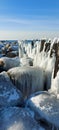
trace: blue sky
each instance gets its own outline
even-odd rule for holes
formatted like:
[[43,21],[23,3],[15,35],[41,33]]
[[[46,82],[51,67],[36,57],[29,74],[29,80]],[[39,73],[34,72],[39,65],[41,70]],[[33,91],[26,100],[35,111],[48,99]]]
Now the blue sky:
[[58,38],[59,32],[59,0],[0,0],[0,39],[26,39],[26,38],[28,39],[44,37],[53,37],[57,36]]

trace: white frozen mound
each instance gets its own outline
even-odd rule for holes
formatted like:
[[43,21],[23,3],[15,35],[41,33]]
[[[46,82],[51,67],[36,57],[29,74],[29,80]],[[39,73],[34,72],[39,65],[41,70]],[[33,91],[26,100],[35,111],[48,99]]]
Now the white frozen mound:
[[15,67],[20,66],[20,61],[19,57],[13,58],[4,57],[0,58],[0,66],[4,66],[3,67],[6,71],[11,68]]
[[29,110],[21,108],[15,107],[10,107],[8,108],[0,109],[0,129],[3,130],[46,130],[44,128],[39,125],[41,124],[39,124],[35,121],[33,117],[31,117],[31,112]]
[[28,96],[33,93],[35,92],[44,90],[44,82],[45,82],[44,78],[44,74],[43,70],[38,67],[32,67],[28,66],[30,67],[17,67],[9,70],[8,73],[8,74],[15,85],[20,91],[21,89],[21,93],[22,92],[24,96]]
[[5,105],[5,107],[8,106],[12,106],[21,105],[23,101],[23,98],[21,92],[18,90],[17,89],[12,83],[10,80],[10,79],[7,74],[6,72],[2,72],[1,74],[0,72],[0,107],[4,107]]
[[36,114],[36,119],[39,120],[47,122],[49,125],[52,125],[52,127],[55,127],[59,129],[59,100],[57,100],[57,97],[55,95],[47,93],[48,92],[42,92],[42,93],[32,97],[27,101],[27,106],[33,110]]

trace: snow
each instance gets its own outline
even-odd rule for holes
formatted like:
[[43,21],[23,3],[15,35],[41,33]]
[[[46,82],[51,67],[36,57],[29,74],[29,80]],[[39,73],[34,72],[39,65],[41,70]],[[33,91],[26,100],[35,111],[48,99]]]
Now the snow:
[[13,94],[12,92],[8,99],[8,103],[9,102],[13,100],[19,99],[19,95],[17,93],[15,88],[13,91]]
[[[37,125],[39,124],[33,119],[35,118],[31,117],[30,111],[28,109],[22,108],[18,107],[20,108],[16,107],[11,107],[7,108],[1,109],[0,114],[0,122],[1,122],[0,126],[1,130],[46,130],[44,128],[39,125],[41,124]],[[2,116],[2,120],[1,118]]]
[[42,93],[37,95],[30,98],[29,99],[27,102],[27,106],[32,110],[35,112],[36,116],[36,118],[35,116],[36,120],[41,120],[39,119],[46,121],[50,124],[52,123],[52,127],[53,125],[57,127],[55,128],[59,128],[59,100],[57,100],[56,96],[47,92],[46,94],[46,92],[42,92]]

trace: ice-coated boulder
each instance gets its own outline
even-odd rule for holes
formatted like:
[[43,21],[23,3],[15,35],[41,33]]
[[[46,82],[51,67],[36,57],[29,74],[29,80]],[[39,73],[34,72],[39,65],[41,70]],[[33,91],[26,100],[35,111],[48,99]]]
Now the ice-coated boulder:
[[18,89],[22,91],[20,92],[22,92],[24,96],[28,96],[33,93],[35,92],[44,90],[44,74],[43,70],[38,67],[32,67],[28,66],[30,67],[18,67],[11,69],[7,72],[10,77],[10,78]]
[[19,57],[13,58],[4,57],[0,58],[0,68],[1,66],[4,70],[8,71],[7,70],[14,67],[20,66],[20,61]]
[[10,52],[9,52],[5,55],[8,57],[13,58],[19,55],[17,51],[12,51]]
[[[59,130],[59,98],[58,101],[56,95],[46,92],[42,92],[40,93],[35,95],[29,98],[27,102],[27,107],[28,107],[35,112],[36,116],[35,115],[36,120],[40,121],[44,121],[46,123],[50,125],[48,126],[52,126],[50,127],[54,129],[52,130],[57,130],[58,129]],[[53,129],[48,129],[51,130]]]
[[0,130],[46,130],[44,128],[40,126],[41,125],[37,123],[32,116],[30,111],[26,109],[15,107],[10,107],[8,108],[0,109]]
[[12,83],[10,80],[10,79],[6,72],[2,72],[1,74],[0,72],[0,107],[12,106],[21,105],[23,101],[23,98],[21,92],[18,90],[17,89]]
[[2,53],[6,55],[6,57],[8,53],[9,54],[10,53],[10,55],[14,56],[11,54],[14,54],[15,57],[15,55],[16,54],[12,53],[11,52],[17,51],[18,53],[18,45],[13,45],[9,43],[6,43],[2,48]]
[[10,45],[8,49],[8,51],[17,51],[18,53],[18,45]]
[[40,52],[43,51],[44,46],[45,42],[45,39],[42,39],[41,41]]

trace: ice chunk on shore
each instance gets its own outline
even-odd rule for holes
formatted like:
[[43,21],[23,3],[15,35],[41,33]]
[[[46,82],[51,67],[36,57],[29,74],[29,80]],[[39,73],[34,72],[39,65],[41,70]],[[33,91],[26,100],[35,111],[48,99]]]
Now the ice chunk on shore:
[[18,90],[17,89],[12,83],[10,80],[10,79],[7,74],[6,72],[2,72],[1,74],[0,72],[0,107],[12,106],[21,105],[23,101],[23,98],[21,92]]

